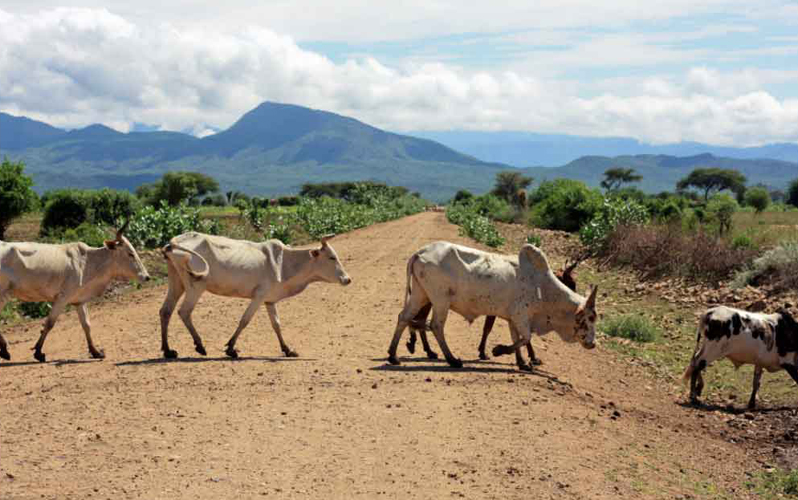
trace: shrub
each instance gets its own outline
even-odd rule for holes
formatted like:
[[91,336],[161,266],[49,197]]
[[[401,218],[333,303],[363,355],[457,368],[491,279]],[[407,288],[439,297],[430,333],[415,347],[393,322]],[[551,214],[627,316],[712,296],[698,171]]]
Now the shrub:
[[157,205],[164,201],[171,206],[176,206],[182,203],[187,203],[191,201],[198,202],[199,198],[209,193],[216,193],[219,189],[218,181],[204,174],[196,172],[171,171],[165,173],[159,181],[151,184],[144,184],[138,187],[136,191],[137,196],[146,204]]
[[679,224],[657,225],[650,224],[643,226],[618,226],[607,239],[599,254],[606,264],[635,269],[643,279],[651,279],[666,276],[681,276],[692,280],[717,281],[725,279],[752,260],[757,252],[750,248],[733,248],[728,241],[700,229],[694,232],[685,231]]
[[798,289],[798,240],[785,240],[752,261],[750,265],[736,274],[731,286],[739,288],[749,284],[757,286],[769,281],[779,287],[791,289]]
[[279,206],[295,206],[299,204],[300,198],[297,196],[282,196],[277,199]]
[[467,190],[462,189],[458,190],[452,200],[453,203],[463,202],[467,201],[474,197],[473,193]]
[[747,234],[739,234],[732,239],[731,246],[734,249],[756,249],[756,245],[753,239]]
[[91,201],[88,191],[73,189],[64,189],[46,193],[46,204],[41,225],[41,235],[57,234],[66,229],[75,228],[85,222],[90,221],[90,209]]
[[485,244],[492,247],[498,247],[504,244],[504,240],[499,233],[488,217],[481,215],[473,203],[451,204],[446,211],[447,220],[461,227],[460,232],[465,235]]
[[36,319],[48,316],[52,308],[51,304],[47,302],[19,302],[18,309],[21,314],[27,317]]
[[569,179],[559,179],[552,181],[544,181],[530,198],[532,209],[532,223],[541,228],[561,230],[572,232],[578,231],[584,224],[592,218],[602,205],[603,197],[599,191],[589,189],[584,183]]
[[603,203],[591,221],[584,225],[580,230],[579,235],[582,242],[591,252],[597,253],[617,226],[622,225],[628,226],[644,224],[648,222],[649,218],[646,208],[638,202],[632,200],[614,199],[606,198]]
[[707,204],[706,210],[711,219],[716,222],[718,226],[718,230],[720,234],[725,234],[731,230],[734,213],[738,210],[739,206],[735,199],[731,196],[725,193],[721,193],[713,196]]
[[659,330],[647,317],[636,314],[628,314],[630,315],[615,316],[602,321],[601,329],[607,336],[623,338],[638,342],[653,342],[660,336]]
[[154,248],[163,246],[173,237],[188,231],[195,231],[218,235],[220,228],[217,220],[201,220],[199,209],[182,204],[172,208],[163,200],[159,207],[147,206],[138,211],[131,220],[126,232],[126,236],[135,247]]
[[130,192],[105,188],[98,191],[88,191],[89,207],[91,211],[92,221],[97,224],[105,224],[110,226],[114,226],[121,223],[135,213],[139,205],[138,199]]
[[771,200],[770,195],[767,189],[762,187],[754,187],[747,190],[744,196],[745,204],[751,207],[753,207],[756,213],[760,213],[766,209],[770,204]]
[[110,235],[99,226],[88,222],[84,222],[75,228],[71,228],[54,230],[50,232],[42,238],[42,242],[55,243],[83,242],[92,247],[103,247],[105,239],[110,239]]
[[24,162],[13,163],[5,158],[0,166],[0,240],[4,239],[5,232],[13,219],[35,208],[38,202],[38,197],[32,189],[33,182],[31,177],[24,174]]

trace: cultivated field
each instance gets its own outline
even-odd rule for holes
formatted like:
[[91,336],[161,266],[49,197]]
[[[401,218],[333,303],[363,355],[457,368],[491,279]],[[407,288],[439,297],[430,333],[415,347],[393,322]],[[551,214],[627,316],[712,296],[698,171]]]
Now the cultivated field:
[[[193,316],[210,355],[196,355],[189,335],[177,317],[172,318],[171,344],[183,357],[173,361],[161,360],[158,312],[166,290],[165,284],[90,306],[95,342],[106,351],[106,360],[90,360],[76,313],[66,313],[46,341],[47,364],[34,362],[30,349],[39,334],[39,320],[4,329],[13,360],[0,363],[0,499],[173,498],[424,498],[757,498],[747,483],[759,484],[761,472],[785,457],[780,441],[796,414],[795,405],[765,404],[765,410],[743,415],[722,407],[692,408],[683,404],[686,395],[674,382],[678,367],[660,373],[620,352],[617,344],[606,341],[593,352],[562,343],[555,335],[533,340],[544,364],[531,374],[518,373],[512,356],[486,361],[476,360],[482,320],[470,325],[452,313],[446,327],[451,348],[466,361],[463,370],[451,370],[444,361],[431,361],[400,346],[401,367],[386,365],[386,351],[403,301],[406,257],[424,244],[441,239],[473,245],[440,213],[425,213],[340,235],[332,242],[354,282],[348,288],[318,283],[278,306],[287,343],[301,354],[301,358],[282,358],[265,310],[258,314],[238,342],[242,358],[230,360],[222,353],[247,301],[204,295]],[[596,282],[611,293],[599,293],[598,306],[635,308],[616,276],[606,287],[602,273],[589,270],[580,275],[580,288]],[[695,341],[689,326],[674,330],[679,347]],[[505,323],[499,320],[490,344],[510,339]],[[563,263],[564,256],[544,245],[554,265]],[[699,306],[683,306],[686,321]],[[773,375],[762,380],[765,392]]]

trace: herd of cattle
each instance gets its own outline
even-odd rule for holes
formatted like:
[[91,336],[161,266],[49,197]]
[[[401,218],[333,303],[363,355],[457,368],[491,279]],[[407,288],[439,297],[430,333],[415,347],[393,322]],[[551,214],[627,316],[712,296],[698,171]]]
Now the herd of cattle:
[[[446,242],[434,242],[415,252],[407,262],[405,299],[388,352],[388,363],[399,364],[397,348],[404,330],[410,326],[409,352],[414,353],[417,331],[429,359],[438,358],[426,339],[427,315],[432,311],[430,327],[449,365],[458,369],[463,364],[449,349],[443,332],[449,311],[457,312],[470,322],[481,316],[487,317],[479,350],[481,359],[486,359],[485,342],[497,316],[508,321],[513,344],[495,346],[493,356],[514,353],[519,370],[529,370],[538,363],[531,345],[531,334],[544,335],[554,330],[565,342],[578,342],[587,349],[595,348],[596,301],[597,287],[593,287],[587,298],[577,293],[572,275],[576,261],[555,275],[541,249],[527,243],[516,256],[490,253]],[[226,347],[226,355],[237,358],[236,342],[261,304],[265,305],[282,350],[287,357],[298,356],[283,339],[275,303],[302,292],[310,283],[318,281],[347,285],[352,282],[326,236],[318,249],[294,249],[276,240],[253,242],[191,232],[173,238],[161,251],[168,266],[168,292],[160,311],[163,357],[176,358],[179,354],[168,346],[168,324],[179,299],[184,297],[177,313],[192,336],[196,351],[204,356],[207,352],[191,318],[193,310],[204,291],[223,296],[251,299]],[[132,244],[123,236],[125,226],[100,249],[83,244],[0,243],[0,309],[13,297],[23,301],[51,301],[52,307],[33,350],[37,361],[47,361],[42,349],[47,336],[68,304],[76,306],[91,357],[104,358],[104,352],[93,344],[86,303],[101,294],[112,279],[151,279]],[[798,384],[798,324],[785,309],[773,314],[752,313],[719,305],[706,311],[699,320],[696,348],[683,377],[690,382],[690,399],[695,402],[703,390],[702,371],[714,361],[726,357],[736,365],[755,364],[753,388],[748,407],[754,408],[762,371],[786,370]],[[6,341],[0,332],[0,358],[11,360]],[[531,363],[524,361],[521,349],[526,345]]]

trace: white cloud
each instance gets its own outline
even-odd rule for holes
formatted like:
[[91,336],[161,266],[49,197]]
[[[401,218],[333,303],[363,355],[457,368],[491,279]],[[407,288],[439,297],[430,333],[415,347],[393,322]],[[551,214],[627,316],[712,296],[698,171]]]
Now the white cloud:
[[[369,56],[336,63],[317,53],[300,48],[293,39],[253,25],[221,30],[171,23],[145,23],[101,9],[56,9],[29,15],[0,13],[0,110],[40,119],[58,126],[81,126],[99,121],[125,132],[136,122],[157,125],[168,130],[191,130],[197,135],[207,135],[213,128],[224,128],[263,100],[288,102],[349,115],[378,127],[399,131],[430,129],[515,130],[632,137],[657,143],[687,140],[739,145],[778,141],[798,141],[798,101],[778,98],[764,90],[766,84],[796,82],[797,72],[749,68],[725,72],[704,64],[701,51],[637,43],[634,37],[611,35],[596,37],[557,53],[540,51],[534,61],[513,70],[478,71],[440,62],[401,62],[389,65]],[[552,67],[580,68],[627,64],[654,72],[642,77],[616,77],[583,81],[558,78]],[[695,66],[680,75],[660,73],[658,65],[669,60]],[[653,7],[651,12],[617,12],[609,7],[598,7],[605,15],[664,16]],[[564,2],[563,9],[589,8],[581,2]],[[538,8],[516,5],[516,9],[545,13]],[[373,11],[367,7],[351,16],[364,16]],[[409,14],[403,10],[398,16],[401,24]],[[700,8],[711,9],[715,4],[706,1]]]

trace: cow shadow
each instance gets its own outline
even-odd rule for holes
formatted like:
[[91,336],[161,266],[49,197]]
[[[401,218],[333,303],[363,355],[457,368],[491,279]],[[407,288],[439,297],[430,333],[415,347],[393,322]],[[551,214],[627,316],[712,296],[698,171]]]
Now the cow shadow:
[[711,412],[715,411],[726,414],[733,415],[741,415],[747,413],[754,413],[763,414],[776,413],[795,410],[796,406],[788,406],[766,407],[758,406],[754,409],[748,409],[746,405],[736,406],[729,404],[708,403],[701,401],[692,404],[690,401],[682,401],[677,403],[678,406],[687,409],[699,410]]
[[281,357],[249,356],[240,356],[236,358],[232,358],[228,356],[218,356],[216,357],[184,357],[169,359],[161,357],[139,360],[120,362],[113,364],[118,367],[129,366],[140,366],[155,365],[175,363],[196,363],[219,362],[229,362],[233,363],[240,362],[258,361],[263,362],[316,362],[317,358]]
[[99,363],[103,361],[102,359],[65,359],[61,360],[52,360],[42,363],[37,360],[23,361],[3,361],[0,365],[0,369],[5,368],[18,367],[34,365],[52,365],[58,367],[68,365],[90,363]]
[[369,368],[373,371],[398,372],[429,372],[454,374],[459,373],[498,373],[537,376],[551,380],[555,382],[560,382],[556,375],[547,372],[536,366],[532,372],[520,371],[514,364],[510,364],[476,359],[468,360],[463,359],[463,368],[451,368],[445,360],[433,360],[426,358],[399,357],[401,365],[390,365],[385,358],[372,358],[370,361],[383,362],[383,364]]

